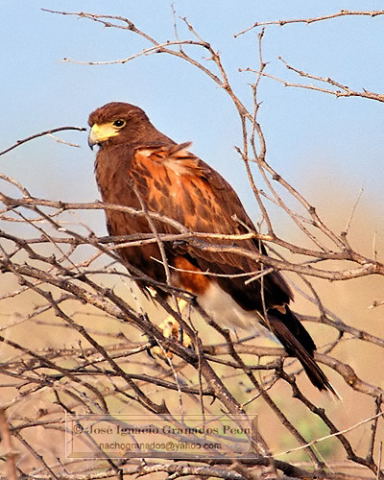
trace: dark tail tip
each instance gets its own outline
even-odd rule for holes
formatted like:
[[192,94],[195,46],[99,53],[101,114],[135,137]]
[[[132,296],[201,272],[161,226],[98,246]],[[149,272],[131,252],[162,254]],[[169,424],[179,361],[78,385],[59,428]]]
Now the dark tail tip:
[[329,391],[338,398],[341,398],[330,383],[327,377],[317,364],[314,358],[314,354],[316,347],[311,337],[305,328],[297,318],[291,311],[287,305],[285,313],[283,313],[278,309],[269,309],[268,314],[269,325],[272,331],[283,345],[288,354],[294,356],[299,360],[312,384],[321,391]]
[[313,385],[321,391],[328,391],[334,395],[340,400],[340,397],[336,390],[332,386],[327,377],[315,361],[314,358],[307,353],[306,359],[298,357],[309,379]]

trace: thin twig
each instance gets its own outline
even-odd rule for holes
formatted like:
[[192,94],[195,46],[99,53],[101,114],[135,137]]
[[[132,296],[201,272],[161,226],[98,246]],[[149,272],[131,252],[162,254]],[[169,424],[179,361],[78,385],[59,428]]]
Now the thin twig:
[[368,11],[362,11],[340,10],[340,12],[330,14],[316,17],[296,19],[278,20],[260,22],[256,22],[249,27],[235,34],[234,37],[236,38],[248,32],[253,29],[258,27],[262,27],[270,25],[276,25],[283,26],[289,24],[300,23],[311,24],[317,22],[338,18],[346,16],[365,16],[374,17],[384,15],[384,10]]
[[0,152],[0,156],[5,154],[14,149],[25,143],[42,136],[49,135],[61,131],[73,130],[76,131],[86,131],[86,128],[82,127],[79,127],[68,126],[64,127],[60,127],[47,130],[33,135],[18,141],[13,145]]

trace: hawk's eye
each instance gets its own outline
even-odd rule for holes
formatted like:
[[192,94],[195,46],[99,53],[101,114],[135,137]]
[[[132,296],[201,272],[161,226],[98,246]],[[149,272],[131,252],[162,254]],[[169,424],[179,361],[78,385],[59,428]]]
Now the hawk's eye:
[[122,128],[124,125],[125,127],[126,121],[122,119],[118,119],[113,122],[113,126],[120,128]]

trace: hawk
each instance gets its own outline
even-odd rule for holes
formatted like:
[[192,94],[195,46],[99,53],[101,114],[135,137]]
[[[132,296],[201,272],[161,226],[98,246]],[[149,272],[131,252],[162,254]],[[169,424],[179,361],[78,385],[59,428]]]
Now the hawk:
[[[96,179],[104,202],[157,213],[175,220],[189,231],[194,232],[229,234],[244,234],[255,228],[233,188],[217,171],[188,151],[189,144],[177,144],[154,127],[145,112],[139,107],[127,103],[113,102],[96,109],[89,117],[89,144],[91,148],[95,145],[99,145],[95,165]],[[293,297],[290,289],[279,271],[273,271],[250,282],[245,282],[247,274],[254,275],[264,267],[260,262],[232,251],[215,251],[201,247],[194,241],[180,249],[174,242],[164,242],[163,254],[157,243],[119,249],[120,255],[128,264],[138,269],[157,282],[165,282],[167,277],[163,262],[164,252],[168,261],[171,284],[192,293],[199,305],[220,323],[250,330],[259,322],[273,333],[282,344],[289,356],[294,356],[300,361],[310,380],[320,390],[334,391],[327,378],[314,360],[315,344],[309,333],[289,308],[289,304]],[[159,220],[110,209],[106,211],[108,232],[114,236],[142,233],[153,233],[154,227],[158,233],[180,233],[175,227]],[[252,252],[266,254],[266,248],[258,239],[249,238],[242,240],[223,240],[219,242],[244,248]],[[214,238],[206,238],[205,243],[219,243]],[[165,296],[164,289],[158,288],[158,293]]]

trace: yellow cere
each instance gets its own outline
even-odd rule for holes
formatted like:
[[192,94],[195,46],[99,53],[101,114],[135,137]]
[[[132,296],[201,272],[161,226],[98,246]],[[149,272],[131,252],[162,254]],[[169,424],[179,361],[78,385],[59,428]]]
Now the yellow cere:
[[94,124],[91,129],[89,139],[94,143],[102,142],[110,138],[119,134],[120,129],[112,124],[114,122],[107,122],[109,123],[104,123],[100,125]]

